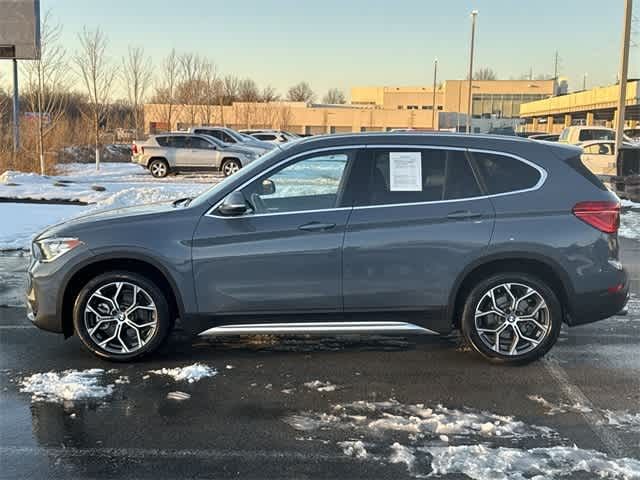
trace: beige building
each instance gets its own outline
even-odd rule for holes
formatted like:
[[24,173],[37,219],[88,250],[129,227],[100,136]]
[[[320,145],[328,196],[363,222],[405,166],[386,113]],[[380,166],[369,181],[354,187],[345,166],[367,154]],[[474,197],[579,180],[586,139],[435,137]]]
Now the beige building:
[[[525,104],[520,108],[520,115],[526,122],[525,126],[528,131],[560,132],[564,127],[574,125],[596,125],[612,127],[616,121],[619,85],[611,85],[542,100]],[[640,120],[640,81],[634,80],[627,83],[625,119],[628,126],[636,126]]]
[[[429,130],[447,127],[442,121],[447,115],[433,115],[433,87],[354,87],[351,92],[351,105],[310,105],[292,102],[250,103],[235,103],[229,106],[207,105],[175,105],[145,104],[145,128],[148,133],[171,130],[179,130],[198,125],[225,125],[238,129],[273,128],[287,130],[302,134],[338,133],[375,131],[385,131],[408,128]],[[518,119],[521,104],[551,96],[554,90],[555,81],[472,81],[473,117],[478,118],[497,118]],[[465,114],[467,110],[468,82],[463,80],[447,80],[436,90],[435,103],[436,112],[448,113],[455,112]],[[465,122],[463,114],[461,122]]]

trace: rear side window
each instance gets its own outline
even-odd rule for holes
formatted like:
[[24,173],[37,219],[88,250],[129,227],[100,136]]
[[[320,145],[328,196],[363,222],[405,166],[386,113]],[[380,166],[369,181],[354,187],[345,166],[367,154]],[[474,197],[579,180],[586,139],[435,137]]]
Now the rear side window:
[[429,149],[413,151],[399,149],[397,150],[372,150],[371,167],[368,171],[369,179],[369,188],[360,194],[357,203],[361,205],[379,205],[428,202],[473,197],[482,195],[464,151]]
[[252,135],[260,140],[267,141],[271,141],[276,140],[276,136],[272,134],[253,134],[255,135]]
[[498,154],[474,152],[472,154],[488,192],[491,194],[496,194],[516,191],[528,189],[534,187],[540,179],[541,174],[537,169],[517,159]]
[[173,137],[168,137],[169,141],[169,146],[173,147],[174,148],[185,148],[186,144],[186,138],[182,136],[177,136]]
[[606,130],[592,129],[584,129],[579,132],[579,141],[602,140],[614,140],[614,132]]

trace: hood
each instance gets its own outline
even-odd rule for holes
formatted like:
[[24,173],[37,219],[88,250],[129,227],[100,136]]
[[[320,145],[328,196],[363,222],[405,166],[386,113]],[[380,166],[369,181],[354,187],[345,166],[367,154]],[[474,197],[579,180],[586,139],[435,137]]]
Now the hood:
[[94,226],[98,223],[118,222],[136,217],[145,216],[174,211],[183,207],[175,206],[173,201],[147,204],[137,206],[100,210],[96,210],[49,227],[45,230],[38,234],[35,238],[40,239],[58,236],[66,236],[73,235],[87,227]]

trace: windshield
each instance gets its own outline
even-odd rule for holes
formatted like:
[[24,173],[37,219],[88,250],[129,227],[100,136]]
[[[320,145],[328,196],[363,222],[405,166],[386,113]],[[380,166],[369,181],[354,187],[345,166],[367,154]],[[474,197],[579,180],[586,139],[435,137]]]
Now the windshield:
[[[198,205],[209,202],[209,198],[216,195],[220,191],[226,189],[228,185],[232,183],[237,179],[237,175],[232,175],[225,178],[200,194],[191,201],[191,204]],[[242,175],[250,176],[261,169],[264,162],[279,154],[283,150],[280,148],[275,148],[249,164],[241,170]]]

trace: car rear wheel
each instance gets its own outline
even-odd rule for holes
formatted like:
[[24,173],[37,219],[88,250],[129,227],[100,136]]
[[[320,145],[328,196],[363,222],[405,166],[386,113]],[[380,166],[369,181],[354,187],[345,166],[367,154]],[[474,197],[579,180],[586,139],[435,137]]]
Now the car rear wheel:
[[235,173],[241,169],[241,165],[239,161],[235,159],[226,159],[222,164],[221,169],[225,177],[227,177]]
[[466,300],[461,324],[464,337],[485,358],[505,364],[524,364],[538,359],[548,352],[557,340],[562,325],[562,309],[555,293],[545,282],[531,275],[522,273],[507,273],[493,275],[477,284],[471,291]]
[[153,177],[159,178],[163,178],[167,176],[169,172],[169,165],[165,160],[161,159],[153,159],[149,165],[149,170]]
[[86,348],[98,356],[115,361],[128,361],[136,359],[158,348],[167,337],[172,323],[168,304],[163,293],[152,281],[141,275],[130,272],[110,272],[98,276],[88,282],[78,295],[74,306],[73,317],[75,330]]

